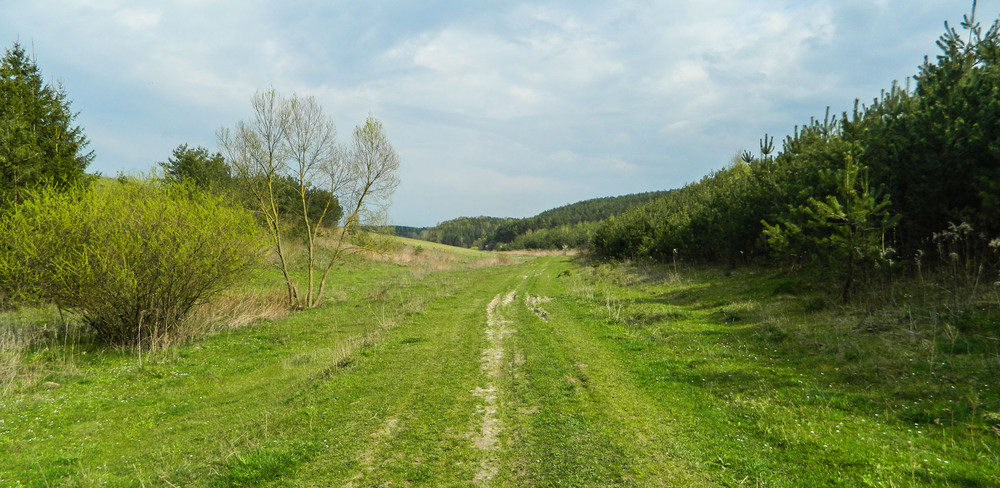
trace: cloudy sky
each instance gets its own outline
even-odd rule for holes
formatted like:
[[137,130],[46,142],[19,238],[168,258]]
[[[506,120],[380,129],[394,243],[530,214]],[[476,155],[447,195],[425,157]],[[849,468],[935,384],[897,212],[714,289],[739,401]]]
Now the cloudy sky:
[[[944,20],[956,25],[971,8],[971,0],[758,0],[590,1],[374,0],[350,2],[322,0],[0,0],[0,41],[8,48],[17,40],[33,54],[47,79],[62,82],[97,157],[90,170],[110,174],[147,170],[182,143],[216,149],[215,131],[249,116],[249,98],[260,88],[315,96],[337,124],[343,142],[369,112],[381,120],[402,161],[401,179],[390,217],[398,225],[426,226],[463,215],[524,216],[583,199],[679,187],[725,165],[739,150],[754,149],[765,132],[782,137],[830,106],[835,113],[852,108],[855,97],[868,101],[893,82],[915,74],[925,55],[935,56]],[[988,24],[1000,14],[1000,0],[980,0],[977,15]]]

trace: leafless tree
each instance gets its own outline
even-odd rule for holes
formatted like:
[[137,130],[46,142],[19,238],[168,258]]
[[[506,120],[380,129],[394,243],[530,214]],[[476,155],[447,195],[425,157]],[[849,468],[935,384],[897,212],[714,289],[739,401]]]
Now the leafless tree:
[[[298,194],[302,209],[302,222],[306,229],[305,239],[307,255],[307,288],[303,306],[311,307],[318,303],[319,296],[313,297],[317,238],[324,218],[332,203],[334,183],[323,180],[324,174],[321,169],[339,161],[341,152],[336,144],[336,128],[332,121],[323,114],[322,107],[311,97],[302,99],[292,98],[289,104],[290,113],[286,144],[293,174],[298,186]],[[324,202],[323,211],[313,220],[309,214],[309,205],[307,191],[311,185],[321,185],[329,187],[331,197]]]
[[233,129],[221,128],[217,133],[220,148],[235,177],[241,182],[252,205],[266,223],[269,237],[275,249],[287,288],[287,297],[290,306],[294,306],[298,301],[296,288],[289,273],[289,265],[282,239],[283,231],[276,188],[277,180],[288,171],[286,139],[290,124],[289,101],[272,90],[256,93],[251,99],[253,118],[247,121],[239,121]]
[[328,159],[330,163],[324,168],[334,193],[338,195],[345,209],[344,229],[340,234],[332,258],[322,276],[316,296],[316,305],[323,292],[328,275],[337,259],[351,238],[363,248],[377,251],[378,244],[367,230],[383,224],[393,195],[400,182],[399,175],[400,160],[388,138],[380,121],[369,115],[364,123],[354,129],[351,149],[340,157]]
[[[354,130],[352,146],[347,150],[336,143],[336,128],[313,97],[282,97],[273,90],[256,93],[252,99],[253,119],[237,123],[234,129],[223,128],[218,131],[219,146],[235,176],[242,182],[253,205],[265,221],[286,283],[289,306],[293,308],[316,307],[320,302],[330,272],[344,251],[375,247],[367,231],[383,217],[398,183],[399,158],[385,134],[381,122],[371,116]],[[281,218],[289,210],[280,208],[282,203],[275,186],[285,177],[290,177],[296,182],[301,209],[298,219],[305,229],[304,242],[307,254],[307,289],[302,297],[292,275],[284,239],[286,223]],[[337,233],[333,250],[321,276],[319,286],[315,286],[315,274],[321,224],[333,202],[337,198],[345,212],[344,228]],[[329,196],[320,215],[311,215],[307,192],[311,188],[324,188]]]

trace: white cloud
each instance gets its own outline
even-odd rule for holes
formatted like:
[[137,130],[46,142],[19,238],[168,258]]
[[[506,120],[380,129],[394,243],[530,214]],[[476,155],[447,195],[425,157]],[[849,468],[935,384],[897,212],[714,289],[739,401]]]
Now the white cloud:
[[134,31],[153,28],[159,24],[162,15],[162,11],[158,9],[129,8],[114,13],[113,17],[116,22]]
[[702,63],[690,61],[683,61],[676,66],[671,74],[672,81],[679,84],[688,84],[705,82],[709,79],[709,75]]
[[395,66],[399,74],[384,87],[398,100],[459,113],[499,119],[540,115],[567,108],[566,94],[575,92],[619,74],[624,69],[606,42],[587,36],[577,20],[569,19],[555,19],[555,12],[522,7],[506,17],[522,20],[489,32],[481,32],[459,27],[447,27],[435,32],[425,32],[413,38],[402,40],[384,53],[384,62]]
[[666,133],[678,132],[688,128],[690,126],[690,122],[687,120],[679,120],[669,124],[661,130]]

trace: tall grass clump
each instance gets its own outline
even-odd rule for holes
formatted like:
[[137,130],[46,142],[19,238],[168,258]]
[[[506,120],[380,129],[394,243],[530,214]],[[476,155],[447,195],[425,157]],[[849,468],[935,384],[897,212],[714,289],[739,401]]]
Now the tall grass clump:
[[0,222],[0,294],[21,303],[48,303],[80,315],[85,323],[94,329],[100,341],[114,346],[156,343],[171,335],[193,308],[224,289],[236,276],[259,256],[260,246],[254,219],[247,211],[228,204],[222,198],[199,191],[188,185],[170,185],[124,178],[62,192],[47,188],[36,190]]

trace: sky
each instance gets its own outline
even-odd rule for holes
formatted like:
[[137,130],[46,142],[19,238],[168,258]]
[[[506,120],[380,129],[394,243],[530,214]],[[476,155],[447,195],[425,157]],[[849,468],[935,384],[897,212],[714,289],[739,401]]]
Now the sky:
[[[97,157],[87,171],[110,175],[148,171],[181,144],[217,149],[216,131],[250,117],[250,98],[261,89],[315,97],[337,126],[342,143],[370,113],[381,121],[401,160],[400,181],[389,216],[396,225],[429,226],[460,216],[524,217],[579,200],[681,187],[727,165],[742,150],[756,151],[765,132],[780,140],[811,118],[852,109],[855,99],[868,102],[893,83],[915,75],[927,55],[934,59],[945,21],[957,26],[973,5],[967,0],[686,0],[424,1],[237,0],[0,0],[0,40],[7,50],[17,41],[33,55],[47,81],[61,83]],[[976,17],[987,26],[1000,15],[1000,0],[979,0]]]

